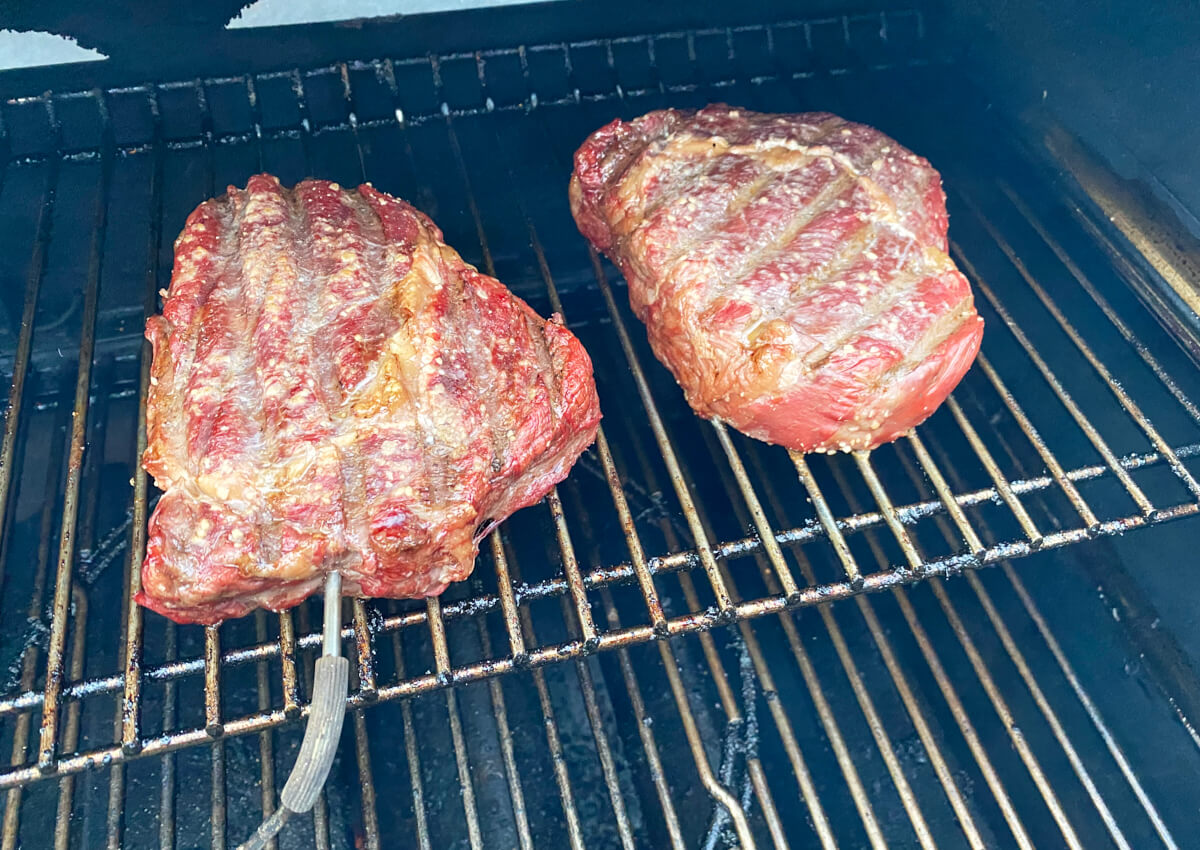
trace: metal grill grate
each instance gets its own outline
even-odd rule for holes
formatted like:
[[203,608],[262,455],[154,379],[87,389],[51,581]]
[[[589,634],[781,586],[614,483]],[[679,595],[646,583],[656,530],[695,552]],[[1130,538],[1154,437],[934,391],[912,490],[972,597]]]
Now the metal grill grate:
[[[348,603],[344,635],[357,662],[352,707],[443,690],[445,718],[430,721],[428,700],[397,702],[404,757],[381,752],[371,713],[352,716],[361,819],[348,826],[342,805],[321,803],[312,818],[317,846],[335,846],[353,828],[372,847],[400,823],[429,847],[440,830],[487,847],[490,817],[522,847],[662,844],[819,842],[958,842],[1028,846],[1048,827],[1069,846],[1145,846],[1125,833],[1176,846],[1166,823],[1009,559],[1198,513],[1200,488],[1191,469],[1200,444],[1196,370],[1128,293],[1071,217],[1013,153],[980,150],[981,110],[929,53],[919,13],[890,14],[680,33],[40,97],[6,103],[1,210],[15,222],[4,240],[25,261],[19,331],[0,351],[13,377],[0,459],[4,620],[27,627],[8,636],[12,676],[0,704],[10,751],[3,847],[49,823],[59,847],[81,835],[73,775],[96,767],[108,771],[102,818],[107,842],[191,843],[189,823],[224,845],[230,812],[269,813],[275,802],[274,764],[289,765],[312,659],[320,641],[307,606],[205,629],[176,627],[134,606],[152,489],[134,462],[143,448],[147,367],[140,326],[169,274],[170,238],[195,203],[261,169],[290,182],[311,173],[353,184],[366,179],[427,209],[466,258],[507,283],[542,312],[561,311],[594,357],[606,419],[597,443],[567,483],[489,537],[472,580],[427,603]],[[778,111],[826,108],[873,123],[931,157],[948,178],[956,259],[975,285],[988,326],[983,357],[953,398],[918,432],[867,457],[792,457],[692,417],[631,318],[618,276],[573,231],[564,196],[570,153],[587,132],[614,116],[713,100]],[[999,563],[1005,582],[930,582],[917,603],[903,585]],[[410,788],[407,815],[381,805],[373,778],[384,772]],[[149,794],[138,757],[157,764],[153,835],[127,785]],[[203,763],[212,809],[198,814],[175,805]],[[1079,731],[1059,718],[1065,693],[1100,742],[1080,756]],[[973,117],[948,130],[926,93],[933,89]],[[844,606],[819,606],[816,618],[794,618],[792,610],[853,596],[861,619],[844,629]],[[232,769],[233,738],[258,733],[257,776],[247,777],[245,749]],[[452,814],[423,790],[434,775],[462,798]],[[1033,663],[1014,635],[1013,616],[1046,646]],[[992,668],[1002,658],[1028,692],[1015,699]],[[1027,738],[1016,721],[1029,702],[1047,737]],[[887,730],[906,724],[920,770]],[[581,782],[579,746],[593,747],[592,783]],[[780,743],[779,758],[757,750],[760,726]],[[261,807],[229,791],[260,780]],[[1115,764],[1124,784],[1092,776],[1102,759]],[[822,684],[836,665],[850,690]],[[876,604],[861,594],[887,590],[895,597]],[[514,694],[513,672],[535,687]],[[1056,770],[1079,792],[1059,791]]]

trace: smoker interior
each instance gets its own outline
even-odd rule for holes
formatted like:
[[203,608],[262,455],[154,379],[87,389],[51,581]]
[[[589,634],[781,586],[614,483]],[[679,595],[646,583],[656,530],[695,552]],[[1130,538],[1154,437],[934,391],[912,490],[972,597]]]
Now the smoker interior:
[[[179,627],[130,605],[154,491],[136,465],[147,372],[140,331],[170,273],[172,239],[195,204],[263,169],[290,184],[308,175],[373,184],[428,211],[468,261],[497,276],[544,314],[560,309],[593,356],[604,411],[603,436],[551,498],[516,515],[483,543],[474,577],[431,601],[345,603],[343,648],[353,661],[351,708],[336,765],[317,809],[284,828],[278,847],[427,847],[1186,846],[1196,831],[1200,750],[1187,720],[1197,695],[1188,660],[1188,539],[1197,529],[1200,371],[1128,285],[1136,264],[1055,174],[1033,159],[913,11],[904,11],[413,58],[394,57],[267,73],[10,99],[2,108],[0,368],[11,383],[0,469],[3,689],[0,698],[4,847],[236,846],[272,808],[298,748],[319,635],[319,603],[205,627]],[[954,256],[973,283],[987,327],[981,362],[918,434],[869,455],[796,458],[694,417],[629,312],[623,280],[576,233],[565,200],[571,153],[587,133],[614,117],[717,100],[769,111],[829,110],[876,126],[930,158],[946,178]]]

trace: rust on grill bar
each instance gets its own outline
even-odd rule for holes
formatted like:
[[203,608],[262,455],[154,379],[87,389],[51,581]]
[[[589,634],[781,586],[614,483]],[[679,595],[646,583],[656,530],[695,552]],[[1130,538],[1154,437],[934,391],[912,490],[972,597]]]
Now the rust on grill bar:
[[[89,258],[81,323],[81,333],[68,456],[66,460],[67,476],[61,511],[61,528],[53,595],[50,638],[47,650],[45,685],[37,766],[42,773],[54,772],[58,749],[59,702],[65,678],[64,657],[75,553],[75,530],[87,429],[101,270],[103,262],[108,208],[108,193],[111,174],[111,140],[106,128],[104,149],[101,154],[101,172]],[[101,106],[101,116],[107,116]]]
[[[429,211],[468,260],[512,286],[541,313],[559,312],[592,352],[606,415],[593,449],[547,499],[491,533],[472,579],[422,602],[348,601],[340,638],[353,643],[352,718],[333,782],[290,838],[324,848],[442,845],[693,846],[1023,846],[1052,831],[1066,846],[1175,847],[1185,821],[1163,798],[1165,791],[1053,609],[1043,566],[1022,575],[1010,559],[1038,553],[1041,564],[1064,564],[1053,551],[1200,513],[1200,419],[1193,370],[1103,278],[1145,276],[1070,199],[1036,196],[1017,165],[980,178],[974,153],[943,153],[954,213],[952,250],[989,320],[984,355],[940,413],[889,448],[850,457],[804,456],[750,441],[721,423],[696,421],[648,350],[614,271],[564,223],[571,149],[612,115],[725,100],[764,110],[855,109],[928,137],[918,110],[907,120],[886,93],[946,82],[934,56],[863,69],[851,55],[857,31],[925,39],[921,13],[889,13],[557,43],[73,93],[53,93],[1,106],[45,110],[50,152],[6,158],[1,208],[21,184],[32,188],[18,331],[1,357],[11,375],[0,454],[0,575],[11,620],[28,622],[0,700],[0,719],[11,742],[0,849],[33,844],[42,808],[57,815],[41,839],[64,849],[90,841],[79,811],[103,799],[98,841],[109,847],[193,845],[199,833],[214,848],[274,811],[276,772],[292,758],[321,639],[307,605],[202,629],[165,623],[136,606],[152,487],[140,466],[150,361],[140,331],[165,277],[169,240],[192,203],[254,170],[386,185]],[[77,362],[42,366],[42,337],[57,339],[45,299],[72,260],[80,267]],[[112,520],[106,471],[133,472],[112,576],[91,565]],[[80,101],[97,106],[98,141],[63,143],[64,121]],[[811,52],[825,38],[846,53],[818,71],[795,66],[798,45]],[[135,105],[145,113],[145,137],[128,142],[112,111]],[[142,198],[145,236],[121,245],[130,198]],[[77,162],[93,170],[95,207],[71,196]],[[60,233],[86,233],[75,256]],[[1142,680],[1116,682],[1131,701]],[[1078,305],[1059,286],[1083,289]]]

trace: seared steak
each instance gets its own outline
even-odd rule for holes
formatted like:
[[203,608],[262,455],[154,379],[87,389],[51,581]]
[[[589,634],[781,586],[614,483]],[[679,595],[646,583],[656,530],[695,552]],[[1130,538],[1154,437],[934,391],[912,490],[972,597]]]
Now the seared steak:
[[147,322],[153,357],[144,465],[164,492],[151,519],[139,602],[177,621],[209,623],[241,615],[259,606],[282,610],[318,590],[328,570],[341,570],[346,594],[395,597],[433,596],[470,573],[481,537],[509,514],[542,498],[593,440],[600,415],[589,356],[557,316],[545,321],[503,285],[466,264],[427,217],[408,204],[365,185],[352,192],[327,181],[306,180],[290,191],[262,174],[195,209],[175,246],[175,267],[162,314]]
[[632,308],[647,327],[655,355],[671,370],[699,415],[723,420],[753,437],[802,451],[859,450],[892,440],[927,418],[966,373],[981,344],[982,326],[967,282],[947,255],[947,218],[940,176],[929,164],[877,130],[824,113],[772,115],[713,105],[699,111],[661,110],[628,122],[617,120],[593,133],[577,152],[569,199],[582,234],[616,263],[627,279]]

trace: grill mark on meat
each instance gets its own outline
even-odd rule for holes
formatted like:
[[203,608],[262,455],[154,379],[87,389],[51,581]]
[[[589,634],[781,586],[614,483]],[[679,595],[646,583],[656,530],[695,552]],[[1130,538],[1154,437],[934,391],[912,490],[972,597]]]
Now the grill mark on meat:
[[[306,288],[300,278],[300,264],[296,261],[298,212],[296,200],[274,181],[252,178],[245,191],[237,194],[241,205],[238,252],[242,259],[243,297],[247,302],[245,335],[241,339],[239,363],[231,365],[237,397],[246,403],[256,423],[259,458],[255,464],[286,478],[288,467],[310,470],[315,462],[307,446],[296,446],[290,423],[293,402],[306,380],[302,349],[291,344],[297,296],[303,297]],[[284,556],[286,534],[283,521],[264,524],[259,531],[260,558],[243,571],[249,574],[288,573],[291,565]],[[246,478],[237,459],[225,459],[219,472],[222,478]],[[249,496],[257,501],[275,500],[278,478]],[[300,413],[307,421],[312,411],[306,410]]]
[[341,462],[346,540],[357,554],[358,568],[367,572],[370,548],[369,502],[367,488],[367,461],[364,451],[345,451],[341,444],[353,445],[362,442],[358,437],[359,418],[352,415],[353,407],[345,403],[356,389],[378,373],[380,352],[384,350],[388,338],[398,331],[400,320],[386,308],[386,302],[396,283],[386,267],[384,247],[387,243],[381,218],[358,193],[345,192],[342,196],[354,210],[362,237],[363,257],[367,281],[375,285],[373,289],[368,289],[364,309],[371,329],[378,329],[376,334],[364,339],[362,346],[374,354],[356,383],[339,369],[334,378],[332,353],[337,347],[336,339],[320,340],[330,345],[330,385],[331,412],[338,424],[338,433],[334,440]]
[[[869,222],[864,224],[842,242],[833,255],[807,271],[797,279],[788,284],[788,298],[780,298],[771,303],[758,302],[763,311],[753,325],[746,329],[747,343],[756,348],[758,336],[767,325],[787,320],[790,312],[790,307],[805,298],[819,293],[830,280],[836,280],[837,276],[858,260],[874,239],[874,225]],[[769,266],[763,263],[741,281],[743,287],[755,293],[756,287],[751,282]],[[802,235],[803,231],[790,244],[794,245]],[[794,331],[798,331],[791,322],[786,324]],[[802,332],[805,337],[810,335]]]
[[[669,277],[683,259],[687,258],[696,247],[708,241],[723,230],[753,202],[763,196],[764,191],[769,185],[786,180],[787,174],[769,170],[732,198],[721,214],[716,214],[698,231],[694,232],[689,228],[682,233],[674,251],[662,264],[664,271],[664,277]],[[683,186],[680,195],[688,196],[690,187]]]
[[729,274],[722,276],[712,294],[718,296],[727,292],[732,288],[741,286],[747,277],[751,276],[756,270],[775,258],[834,201],[852,184],[849,175],[842,174],[821,190],[811,202],[799,210],[783,230],[773,235],[770,241],[743,259],[736,270]]
[[[418,277],[417,266],[418,254],[428,249],[423,247],[414,255],[412,268],[400,284],[404,298],[423,292],[425,297],[420,304],[415,304],[411,320],[407,322],[401,332],[411,354],[407,366],[401,362],[399,370],[404,379],[410,401],[414,409],[414,419],[421,444],[424,449],[421,453],[422,479],[426,486],[425,500],[432,502],[443,502],[447,496],[441,477],[431,463],[431,454],[437,447],[439,436],[427,409],[423,364],[422,340],[428,337],[418,336],[418,320],[423,324],[428,321],[430,286]],[[397,353],[397,359],[404,358],[405,354]]]
[[[490,347],[484,348],[473,342],[467,346],[471,354],[472,385],[479,388],[476,401],[484,420],[484,425],[491,448],[491,455],[487,469],[488,478],[494,478],[498,471],[497,464],[503,462],[509,443],[507,436],[509,429],[508,423],[500,421],[498,407],[493,400],[495,393],[503,391],[500,385],[502,378],[492,364],[493,355]],[[484,286],[481,282],[464,280],[461,289],[464,313],[461,332],[468,340],[485,322],[478,299],[477,288]]]
[[[475,458],[478,466],[480,456],[472,450],[471,443],[482,442],[489,444],[489,451],[495,456],[497,449],[493,432],[494,422],[489,410],[493,384],[488,381],[488,372],[479,361],[479,351],[470,341],[467,330],[474,325],[475,316],[469,314],[468,303],[471,299],[467,291],[469,285],[465,275],[451,277],[447,275],[444,286],[448,294],[446,300],[446,324],[451,339],[443,339],[436,358],[444,359],[451,357],[460,362],[464,371],[463,379],[447,390],[462,419],[464,443],[461,447],[463,458]],[[442,362],[442,376],[448,372]],[[485,468],[491,467],[489,458]]]
[[[873,377],[867,393],[885,399],[887,388],[905,377],[921,365],[935,352],[958,333],[970,321],[978,322],[979,318],[973,308],[973,297],[969,293],[949,311],[941,315],[925,329],[914,345],[899,362]],[[870,422],[856,421],[849,423],[836,435],[836,439],[845,439],[856,431],[871,431],[890,420],[897,406],[905,400],[899,397],[886,406],[876,403]]]
[[950,310],[940,316],[929,325],[901,361],[879,376],[875,383],[878,388],[891,384],[897,376],[902,376],[910,372],[926,360],[929,355],[958,333],[968,321],[979,321],[973,305],[973,296],[969,293]]
[[[378,272],[379,268],[378,247],[381,228],[378,219],[355,194],[337,189],[337,220],[330,222],[331,228],[328,238],[337,252],[328,257],[329,270],[312,319],[328,323],[329,331],[314,342],[329,362],[323,365],[329,374],[328,395],[330,405],[337,409],[353,389],[363,382],[374,366],[373,355],[377,356],[385,337],[384,328],[375,309],[380,297]],[[303,183],[306,197],[310,197],[316,190]],[[331,323],[326,317],[334,315]]]
[[[919,285],[927,275],[926,269],[912,269],[906,264],[897,269],[893,277],[875,291],[863,306],[856,320],[834,332],[831,339],[827,337],[816,350],[804,356],[802,362],[807,369],[814,371],[821,369],[835,353],[854,341],[858,336],[871,327],[895,304]],[[896,281],[904,281],[902,285]]]
[[[672,175],[671,187],[679,187],[673,194],[669,189],[660,193],[644,207],[641,213],[644,222],[652,217],[666,206],[687,197],[688,188],[696,182],[710,177],[721,165],[720,158],[707,156],[703,153],[687,160],[682,164],[672,160],[670,145],[663,150],[649,155],[652,163],[661,169],[673,165],[677,170]],[[657,170],[633,175],[637,177],[639,186],[644,186],[651,179],[659,176]],[[632,176],[627,174],[617,185],[619,191],[626,190]],[[693,139],[680,137],[676,143],[680,148],[691,143]]]
[[236,276],[227,275],[210,297],[208,308],[219,312],[219,320],[211,314],[201,321],[208,324],[207,330],[221,336],[203,350],[197,349],[198,362],[191,381],[199,394],[212,393],[218,400],[210,418],[205,417],[200,427],[210,429],[206,440],[196,440],[192,448],[198,460],[197,484],[206,492],[223,501],[230,497],[256,499],[255,488],[245,473],[253,468],[253,458],[264,446],[265,411],[263,387],[257,373],[255,331],[263,311],[270,276],[275,272],[271,259],[278,254],[279,197],[266,198],[264,192],[248,191],[232,196],[235,215],[236,254],[241,260]]
[[[370,285],[380,277],[371,267],[369,228],[380,229],[377,221],[365,220],[356,196],[333,184],[311,181],[298,185],[292,194],[294,204],[297,266],[302,270],[304,314],[301,319],[298,346],[305,346],[308,358],[306,371],[313,376],[327,430],[325,440],[309,449],[317,466],[312,494],[296,499],[297,506],[309,510],[313,518],[327,517],[327,529],[315,531],[314,539],[331,541],[331,567],[347,565],[346,551],[364,552],[366,504],[365,475],[359,452],[346,452],[342,446],[355,444],[355,422],[345,401],[339,353],[344,351],[345,335],[339,337],[341,312],[336,308],[345,298],[368,307],[376,296]],[[317,332],[332,311],[338,316],[328,334]]]
[[[172,363],[170,372],[152,384],[149,398],[165,411],[161,427],[151,434],[146,455],[156,466],[171,468],[172,478],[193,476],[198,472],[189,449],[189,422],[187,385],[180,391],[170,391],[177,375],[188,375],[192,370],[200,338],[201,320],[213,290],[227,274],[229,251],[225,250],[230,231],[227,207],[214,200],[205,202],[189,219],[189,226],[176,242],[176,257],[172,283],[164,304],[157,331],[162,337],[160,344]],[[204,235],[215,228],[215,240]],[[203,247],[206,241],[214,241],[211,247]]]
[[356,386],[369,378],[372,373],[377,370],[380,353],[384,350],[386,342],[399,328],[401,320],[389,307],[389,294],[395,287],[396,281],[384,271],[386,239],[381,219],[367,202],[357,193],[349,193],[345,195],[355,209],[363,234],[368,282],[374,284],[374,289],[368,290],[367,311],[364,323],[371,334],[364,333],[362,345],[365,364],[359,381],[352,386],[347,386],[344,378],[340,376],[344,393],[348,394]]
[[[800,298],[813,292],[826,282],[833,279],[859,258],[872,242],[874,235],[874,226],[870,223],[866,223],[841,243],[834,255],[825,262],[800,278],[791,288],[791,295],[795,298]],[[782,315],[782,310],[776,315]]]
[[552,430],[557,430],[559,423],[559,413],[561,405],[561,390],[554,380],[554,370],[547,337],[545,323],[532,316],[526,311],[522,311],[525,323],[539,367],[532,382],[535,386],[540,382],[546,389],[552,423]]
[[[635,230],[645,226],[664,205],[691,197],[695,184],[711,178],[722,165],[726,153],[731,150],[729,143],[709,137],[698,112],[692,119],[692,125],[687,131],[676,134],[653,156],[657,162],[670,164],[674,155],[682,150],[697,154],[684,164],[682,171],[672,174],[672,184],[678,188],[674,195],[664,191],[641,212],[643,220]],[[724,210],[725,217],[733,216],[753,200],[768,182],[781,175],[769,168],[756,182],[734,197]],[[818,125],[814,138],[805,144],[817,145],[826,139],[844,121],[836,116]],[[683,246],[666,265],[671,265],[682,253],[698,244],[699,240],[694,240],[691,244]],[[616,192],[623,193],[627,190],[627,179],[623,178],[613,184]],[[647,177],[657,176],[657,172],[641,177],[641,185],[645,185]],[[709,233],[722,223],[719,214]]]

